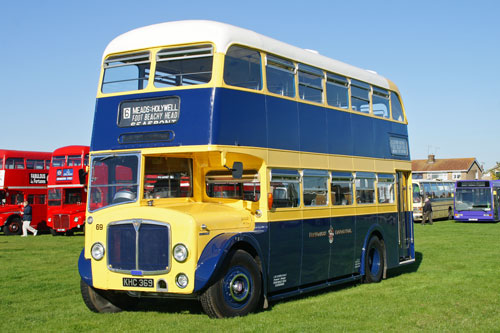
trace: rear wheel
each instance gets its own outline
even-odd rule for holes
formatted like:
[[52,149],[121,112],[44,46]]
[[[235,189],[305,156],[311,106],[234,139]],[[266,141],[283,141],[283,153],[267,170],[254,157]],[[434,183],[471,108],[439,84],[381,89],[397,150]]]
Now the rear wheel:
[[80,282],[80,287],[83,300],[86,306],[92,311],[98,313],[115,313],[124,310],[132,309],[137,304],[138,300],[125,294],[118,294],[108,291],[99,290],[87,285],[82,279]]
[[384,248],[381,242],[377,236],[373,236],[368,243],[365,258],[365,275],[364,280],[366,283],[379,282],[381,281],[383,274],[385,262],[385,253]]
[[201,303],[204,310],[210,317],[215,318],[242,316],[246,315],[256,309],[260,301],[262,285],[260,270],[253,257],[245,251],[236,250],[229,258],[224,267],[221,275],[217,281],[209,287],[201,297]]
[[20,218],[13,218],[6,227],[5,225],[4,228],[4,233],[7,235],[20,235],[22,232],[22,222]]

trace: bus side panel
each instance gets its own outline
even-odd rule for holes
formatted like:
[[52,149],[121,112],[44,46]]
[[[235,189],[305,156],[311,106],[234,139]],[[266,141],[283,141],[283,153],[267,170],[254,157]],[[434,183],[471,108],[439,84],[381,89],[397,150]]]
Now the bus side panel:
[[398,213],[389,213],[387,214],[379,215],[378,219],[379,223],[383,230],[384,241],[386,252],[386,256],[387,268],[395,267],[399,265],[399,255],[398,224]]
[[353,133],[352,135],[351,120],[352,114],[348,112],[339,112],[332,110],[328,110],[333,112],[327,112],[328,139],[328,152],[343,155],[352,155],[354,148],[354,143],[352,139]]
[[249,93],[235,90],[221,89],[217,89],[214,108],[213,131],[213,136],[212,143],[228,145],[267,147],[267,128],[265,100],[265,95]]
[[296,102],[278,98],[266,96],[266,108],[268,132],[268,147],[271,148],[291,150],[300,150],[299,121],[298,111]]
[[308,219],[303,221],[303,241],[302,260],[301,283],[302,285],[316,282],[328,279],[330,255],[330,244],[328,240],[328,231],[330,228],[330,218],[323,218],[321,219]]
[[300,130],[300,150],[303,151],[324,153],[328,151],[328,143],[329,139],[328,134],[326,112],[332,111],[325,108],[302,103],[298,103]]
[[302,246],[302,220],[290,221],[271,222],[269,225],[270,238],[269,249],[270,253],[269,258],[269,276],[268,291],[271,292],[282,289],[296,287],[300,285],[300,281]]
[[[352,274],[355,270],[355,261],[361,257],[355,257],[355,242],[357,231],[356,224],[356,220],[354,216],[341,217],[331,218],[331,230],[329,230],[328,241],[331,245],[329,271],[328,278],[335,278]],[[330,231],[333,232],[333,240],[331,237]]]

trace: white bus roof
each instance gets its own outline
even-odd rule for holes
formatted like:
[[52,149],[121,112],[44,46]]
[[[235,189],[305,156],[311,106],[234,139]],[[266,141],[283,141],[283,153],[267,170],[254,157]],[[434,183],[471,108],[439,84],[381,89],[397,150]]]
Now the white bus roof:
[[211,42],[215,45],[217,52],[225,53],[230,46],[234,44],[242,45],[257,49],[329,71],[385,88],[389,88],[389,83],[385,78],[372,71],[364,70],[324,56],[311,51],[299,48],[249,30],[220,22],[201,20],[187,20],[162,23],[143,27],[129,31],[117,37],[110,42],[104,52],[104,57],[113,54],[135,50],[172,45],[206,42]]

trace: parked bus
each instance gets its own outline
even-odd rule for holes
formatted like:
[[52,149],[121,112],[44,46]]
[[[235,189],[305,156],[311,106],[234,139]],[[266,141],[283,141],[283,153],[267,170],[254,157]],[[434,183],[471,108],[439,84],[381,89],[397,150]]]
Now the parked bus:
[[231,25],[208,21],[178,21],[140,28],[119,36],[108,45],[104,53],[92,135],[88,207],[84,248],[79,259],[82,298],[91,311],[112,312],[132,306],[140,297],[181,298],[199,299],[206,313],[213,318],[246,315],[271,301],[351,281],[377,282],[386,276],[386,270],[415,262],[411,208],[411,164],[408,145],[407,123],[397,86],[381,76]]
[[453,219],[453,207],[455,183],[454,181],[426,180],[421,180],[412,179],[413,195],[413,217],[414,221],[422,221],[424,203],[426,198],[429,198],[431,202],[433,213],[432,215],[433,219],[445,218],[450,220]]
[[465,180],[456,182],[454,209],[455,220],[460,221],[471,221],[490,222],[499,221],[500,193],[500,180]]
[[68,146],[56,149],[52,154],[52,162],[49,174],[48,185],[48,218],[47,223],[52,235],[62,234],[71,235],[76,231],[83,231],[85,223],[85,216],[87,197],[87,172],[89,156],[89,146],[76,146]]
[[22,223],[23,201],[27,200],[32,207],[32,219],[31,226],[41,231],[46,228],[47,207],[46,203],[47,189],[47,177],[50,165],[50,153],[46,152],[40,152],[9,150],[0,150],[0,227],[5,235],[18,235],[22,233]]

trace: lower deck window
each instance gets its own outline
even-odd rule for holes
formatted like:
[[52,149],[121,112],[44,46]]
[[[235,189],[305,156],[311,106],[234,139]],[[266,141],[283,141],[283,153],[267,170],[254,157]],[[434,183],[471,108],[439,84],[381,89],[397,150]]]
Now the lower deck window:
[[240,179],[233,178],[231,171],[225,170],[210,171],[206,175],[206,192],[209,197],[218,198],[234,199],[252,201],[257,202],[260,198],[260,184],[257,171],[255,170],[244,170],[242,178]]
[[297,170],[273,169],[271,172],[271,192],[273,197],[272,208],[297,207],[300,205],[300,175]]
[[146,162],[144,180],[144,199],[151,199],[187,197],[192,197],[192,160],[185,158],[178,158],[162,156],[146,157]]
[[358,204],[371,204],[375,203],[375,181],[376,177],[374,173],[361,172],[357,172],[356,175],[355,185],[356,187],[356,199]]

